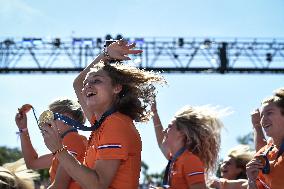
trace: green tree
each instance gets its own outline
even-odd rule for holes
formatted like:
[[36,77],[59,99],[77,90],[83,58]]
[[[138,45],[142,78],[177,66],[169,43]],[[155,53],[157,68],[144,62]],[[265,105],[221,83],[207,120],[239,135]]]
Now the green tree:
[[143,176],[143,183],[147,183],[146,182],[148,175],[148,171],[149,167],[143,160],[141,163],[141,172]]
[[[16,161],[21,158],[22,158],[22,152],[17,148],[10,148],[3,146],[1,147],[0,148],[0,165],[4,165],[3,164],[12,162]],[[49,174],[48,169],[42,169],[44,170],[39,170],[38,172],[40,175],[40,179],[41,181],[49,179]]]
[[243,136],[239,136],[237,139],[238,143],[251,146],[254,146],[254,143],[253,132],[251,132]]
[[10,148],[3,146],[4,147],[0,147],[0,165],[4,165],[2,164],[13,162],[21,158],[22,156],[22,155],[21,151],[17,148]]
[[149,166],[143,161],[142,160],[141,167],[141,172],[143,176],[143,184],[150,184],[158,186],[161,186],[163,178],[164,172],[166,170],[164,170],[160,173],[155,173],[149,174],[148,172]]

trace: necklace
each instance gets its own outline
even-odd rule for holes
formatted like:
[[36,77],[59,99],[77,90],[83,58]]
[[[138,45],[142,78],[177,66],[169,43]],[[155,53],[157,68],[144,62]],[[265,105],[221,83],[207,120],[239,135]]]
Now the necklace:
[[117,111],[113,108],[111,108],[111,109],[107,111],[103,114],[99,120],[100,121],[95,121],[91,128],[92,128],[92,132],[91,133],[88,141],[88,145],[90,145],[93,138],[95,134],[95,131],[98,130],[106,118],[115,112]]

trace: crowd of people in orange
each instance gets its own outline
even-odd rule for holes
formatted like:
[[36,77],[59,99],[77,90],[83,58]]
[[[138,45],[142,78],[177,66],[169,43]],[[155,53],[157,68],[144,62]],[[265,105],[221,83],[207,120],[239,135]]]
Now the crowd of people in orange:
[[[16,115],[15,120],[19,130],[22,152],[26,166],[24,170],[36,170],[49,168],[50,180],[49,189],[108,189],[139,189],[139,181],[141,162],[142,141],[134,123],[150,121],[152,119],[158,145],[168,162],[166,166],[163,181],[160,186],[149,186],[149,188],[196,189],[214,188],[219,189],[279,189],[284,187],[284,181],[281,176],[284,169],[283,157],[284,143],[284,88],[276,89],[272,95],[262,101],[259,108],[253,111],[251,117],[254,134],[255,149],[242,145],[232,148],[225,159],[219,164],[220,178],[214,176],[218,167],[218,157],[221,141],[221,130],[223,125],[220,119],[224,113],[222,109],[212,106],[186,106],[178,110],[167,127],[163,127],[159,118],[156,100],[156,85],[162,85],[167,83],[161,74],[137,68],[124,63],[125,60],[130,60],[129,55],[143,53],[135,48],[135,44],[130,44],[122,39],[112,43],[103,50],[75,79],[73,85],[78,101],[62,98],[53,101],[49,106],[49,110],[42,114],[38,122],[45,144],[51,153],[39,157],[33,146],[29,134],[27,120],[27,111],[20,109]],[[29,182],[38,176],[35,172],[29,171],[22,174],[16,173],[15,168],[2,167],[0,173],[0,188],[31,189],[35,187]],[[92,131],[88,139],[78,133],[78,130]],[[91,127],[84,126],[85,120],[90,123]],[[29,184],[23,184],[22,179],[26,179]]]

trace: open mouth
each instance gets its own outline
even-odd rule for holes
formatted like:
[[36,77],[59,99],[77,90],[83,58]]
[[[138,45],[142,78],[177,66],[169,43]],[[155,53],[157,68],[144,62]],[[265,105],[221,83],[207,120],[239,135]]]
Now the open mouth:
[[90,97],[96,95],[98,93],[93,92],[89,92],[85,95],[88,97]]

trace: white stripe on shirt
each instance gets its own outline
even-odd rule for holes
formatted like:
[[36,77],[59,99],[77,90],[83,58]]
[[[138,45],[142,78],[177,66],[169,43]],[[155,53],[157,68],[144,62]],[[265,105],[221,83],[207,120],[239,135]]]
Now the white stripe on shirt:
[[193,172],[188,174],[186,175],[188,176],[192,176],[200,174],[204,174],[204,172]]
[[101,149],[110,148],[122,148],[122,145],[116,144],[108,144],[106,145],[101,145],[97,147],[97,149]]

